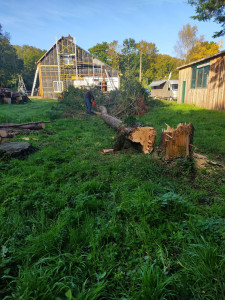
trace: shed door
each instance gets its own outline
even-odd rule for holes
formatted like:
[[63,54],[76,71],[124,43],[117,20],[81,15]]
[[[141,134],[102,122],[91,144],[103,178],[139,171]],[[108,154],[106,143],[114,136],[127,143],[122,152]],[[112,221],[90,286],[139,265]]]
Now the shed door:
[[182,88],[182,99],[181,103],[184,103],[185,97],[186,81],[183,81]]

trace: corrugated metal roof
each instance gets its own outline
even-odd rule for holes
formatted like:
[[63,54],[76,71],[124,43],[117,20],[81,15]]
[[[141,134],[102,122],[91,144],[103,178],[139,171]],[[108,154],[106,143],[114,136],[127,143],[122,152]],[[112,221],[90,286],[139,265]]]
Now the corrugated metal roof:
[[153,81],[150,85],[150,87],[155,86],[159,86],[166,82],[168,80],[161,80],[157,81]]
[[207,56],[203,58],[192,62],[181,66],[177,68],[179,70],[193,65],[197,63],[206,61],[216,57],[225,54],[225,50],[222,51],[213,55]]

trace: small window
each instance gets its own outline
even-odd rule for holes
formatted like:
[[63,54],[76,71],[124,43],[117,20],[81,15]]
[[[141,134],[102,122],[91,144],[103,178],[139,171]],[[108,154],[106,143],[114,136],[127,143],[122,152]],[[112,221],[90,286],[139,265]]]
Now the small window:
[[69,65],[73,65],[73,60],[72,56],[68,55],[65,55],[63,59],[64,64]]
[[192,68],[192,73],[191,88],[207,88],[208,84],[209,70],[209,63],[203,63],[205,64],[194,66]]
[[73,65],[73,60],[71,59],[65,58],[64,60],[64,64],[69,65]]
[[178,84],[172,84],[171,86],[173,87],[170,89],[174,90],[178,90]]
[[53,88],[55,93],[61,93],[63,90],[63,82],[61,81],[53,81]]

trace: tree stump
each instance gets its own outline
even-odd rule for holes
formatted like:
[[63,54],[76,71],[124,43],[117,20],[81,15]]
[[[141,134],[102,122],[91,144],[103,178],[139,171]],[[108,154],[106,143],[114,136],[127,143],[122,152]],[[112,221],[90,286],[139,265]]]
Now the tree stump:
[[4,155],[12,157],[23,157],[28,155],[36,151],[36,148],[31,145],[30,143],[26,142],[11,142],[9,143],[5,143],[1,145],[0,146],[0,157],[4,156]]
[[162,153],[162,159],[163,159],[167,160],[181,157],[186,157],[190,158],[192,156],[192,152],[191,145],[193,141],[194,128],[192,124],[187,124],[183,125],[181,122],[177,127],[176,129],[172,128],[168,125],[167,124],[167,129],[162,131],[161,136],[160,144],[159,147]]

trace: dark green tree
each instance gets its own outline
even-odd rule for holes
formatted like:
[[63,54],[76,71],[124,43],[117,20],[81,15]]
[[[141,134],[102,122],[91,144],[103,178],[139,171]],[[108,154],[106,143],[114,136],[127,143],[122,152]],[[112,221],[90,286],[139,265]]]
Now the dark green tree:
[[137,44],[134,39],[130,38],[129,39],[125,39],[123,42],[123,46],[121,50],[122,56],[120,63],[120,69],[124,75],[130,77],[131,75],[136,77],[137,75],[138,77],[139,69],[139,58],[137,54]]
[[172,75],[171,79],[178,79],[178,72],[177,67],[183,64],[184,62],[180,59],[174,58],[168,55],[158,54],[157,54],[155,58],[151,61],[151,67],[146,71],[145,75],[149,80],[150,81],[156,80],[160,80],[168,77],[171,71]]
[[0,86],[5,87],[11,87],[15,82],[18,76],[17,76],[20,72],[23,66],[23,61],[19,60],[17,56],[16,51],[10,43],[10,41],[9,34],[3,32],[1,24],[0,25]]
[[196,15],[191,18],[196,19],[200,21],[208,21],[212,19],[215,22],[221,25],[222,27],[223,28],[219,31],[214,33],[213,38],[219,37],[225,35],[225,4],[224,0],[188,0],[188,3],[195,7]]
[[32,87],[34,77],[36,68],[36,63],[46,51],[47,50],[42,50],[35,47],[29,46],[28,45],[20,46],[16,45],[14,47],[18,56],[23,62],[24,66],[22,72],[21,72],[27,89],[31,89]]
[[107,42],[101,42],[103,43],[98,43],[94,46],[93,47],[88,49],[88,51],[103,62],[107,63],[108,57],[108,46]]

